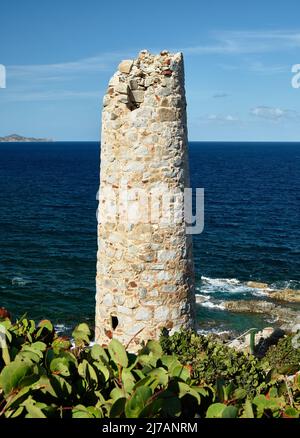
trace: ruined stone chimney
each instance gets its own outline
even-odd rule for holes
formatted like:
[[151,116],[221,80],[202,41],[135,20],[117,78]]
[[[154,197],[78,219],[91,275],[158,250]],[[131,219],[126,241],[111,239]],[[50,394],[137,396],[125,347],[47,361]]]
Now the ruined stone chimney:
[[96,315],[96,341],[106,345],[113,336],[125,344],[130,343],[129,349],[136,350],[143,340],[158,339],[163,328],[175,331],[182,327],[195,327],[195,313],[194,279],[191,235],[187,235],[185,229],[183,192],[185,187],[189,187],[188,153],[183,58],[181,53],[172,54],[166,51],[153,55],[143,50],[135,60],[126,60],[120,63],[118,70],[111,79],[103,102],[102,123],[100,188],[99,192]]

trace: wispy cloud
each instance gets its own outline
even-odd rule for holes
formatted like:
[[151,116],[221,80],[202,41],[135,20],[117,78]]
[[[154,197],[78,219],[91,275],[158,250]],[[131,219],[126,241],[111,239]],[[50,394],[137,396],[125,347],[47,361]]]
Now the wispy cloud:
[[12,92],[8,93],[4,99],[8,102],[24,102],[47,101],[57,101],[75,99],[84,99],[97,98],[101,101],[101,93],[98,91],[91,91],[55,90],[50,91],[28,91]]
[[212,95],[214,96],[211,97],[216,98],[224,98],[229,96],[229,94],[225,92],[218,92]]
[[119,62],[121,58],[127,55],[126,53],[114,52],[110,53],[106,53],[73,61],[68,61],[59,63],[45,64],[17,65],[11,65],[7,67],[10,77],[16,78],[32,76],[36,76],[49,78],[53,77],[56,79],[69,74],[74,75],[77,73],[92,73],[105,71],[109,71],[113,63]]
[[274,74],[289,73],[290,71],[290,65],[272,65],[265,64],[260,61],[250,61],[247,66],[247,67],[250,71],[264,75],[265,74],[270,75]]
[[[3,100],[11,102],[42,101],[50,101],[72,99],[83,99],[100,97],[101,72],[109,72],[123,59],[130,56],[130,52],[111,52],[67,62],[43,64],[17,65],[13,65],[7,66],[8,78],[9,83],[5,95],[3,94]],[[91,89],[99,86],[98,92],[91,90]]]
[[250,110],[250,115],[260,118],[273,121],[279,121],[285,119],[294,119],[299,117],[299,115],[296,111],[288,109],[283,109],[279,107],[262,106],[258,106],[253,108]]
[[229,31],[217,32],[212,35],[213,41],[205,44],[187,47],[182,50],[188,55],[221,54],[246,54],[272,52],[276,52],[300,48],[300,30],[290,31],[276,30],[258,31],[252,30],[254,31]]
[[[48,100],[79,98],[92,98],[96,95],[92,90],[105,85],[100,76],[101,73],[107,73],[113,71],[121,59],[136,57],[137,49],[109,52],[74,60],[67,60],[63,62],[42,64],[18,65],[7,66],[7,73],[9,92],[6,96],[6,100],[15,101]],[[181,48],[176,47],[173,51],[181,50],[188,56],[196,56],[213,54],[226,55],[249,55],[248,66],[249,71],[262,74],[273,74],[288,71],[288,67],[280,65],[265,65],[258,61],[253,61],[250,55],[268,52],[294,50],[300,50],[300,30],[289,31],[277,30],[254,31],[229,31],[215,32],[208,35],[203,44]],[[241,68],[241,62],[245,67],[242,56],[237,56],[235,63],[231,57],[230,62],[226,63],[225,59],[218,59],[224,65],[228,64],[228,68],[233,69]],[[226,98],[227,92],[214,93],[213,98]],[[230,115],[228,115],[228,122],[230,122]],[[223,117],[219,116],[220,122]]]
[[200,118],[200,122],[204,123],[208,123],[212,122],[215,123],[219,123],[223,124],[240,122],[240,120],[238,117],[231,114],[208,114],[201,117]]

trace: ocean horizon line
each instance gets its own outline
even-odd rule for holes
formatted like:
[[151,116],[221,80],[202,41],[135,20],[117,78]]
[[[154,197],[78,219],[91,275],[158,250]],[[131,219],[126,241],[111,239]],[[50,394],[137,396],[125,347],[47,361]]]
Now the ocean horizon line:
[[[241,140],[236,140],[232,141],[228,140],[188,140],[188,143],[198,143],[205,144],[209,143],[214,144],[231,144],[229,145],[236,144],[273,144],[271,145],[278,144],[300,144],[300,140],[298,141],[274,141],[270,140],[266,141],[255,140],[257,141]],[[0,142],[0,144],[31,144],[38,143],[36,144],[70,143],[101,143],[101,140],[52,140],[51,142],[47,141],[16,141]]]

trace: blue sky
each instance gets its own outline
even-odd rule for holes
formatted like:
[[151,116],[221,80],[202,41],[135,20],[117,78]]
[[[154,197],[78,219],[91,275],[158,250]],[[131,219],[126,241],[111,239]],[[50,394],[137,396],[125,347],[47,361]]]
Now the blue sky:
[[292,65],[300,63],[300,1],[275,2],[254,0],[246,2],[229,0],[209,1],[194,0],[108,1],[95,0],[77,1],[56,0],[48,1],[27,0],[23,2],[12,0],[2,2],[0,10],[0,64],[5,65],[7,72],[7,88],[0,90],[0,136],[15,133],[30,136],[52,137],[56,140],[99,140],[101,101],[109,79],[122,59],[136,56],[142,48],[157,52],[163,49],[184,52],[190,140],[261,141],[300,141],[300,89],[291,87]]

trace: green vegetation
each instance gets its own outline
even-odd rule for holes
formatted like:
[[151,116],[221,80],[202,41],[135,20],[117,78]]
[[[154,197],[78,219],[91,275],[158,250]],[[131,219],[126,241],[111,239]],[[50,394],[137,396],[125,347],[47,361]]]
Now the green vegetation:
[[136,355],[129,352],[114,338],[106,348],[99,345],[89,346],[91,334],[89,327],[84,323],[77,326],[72,335],[76,345],[72,346],[69,338],[58,336],[49,320],[44,320],[37,325],[24,317],[13,324],[7,315],[2,315],[0,330],[2,347],[0,351],[0,417],[55,418],[99,418],[108,417],[147,418],[198,417],[202,418],[239,417],[246,418],[277,417],[300,418],[300,373],[290,378],[281,373],[280,364],[284,363],[285,371],[291,364],[293,372],[299,370],[299,350],[292,345],[291,338],[286,338],[279,342],[279,349],[272,347],[262,362],[251,355],[236,352],[218,341],[186,331],[169,336],[163,335],[159,342],[150,340]]

